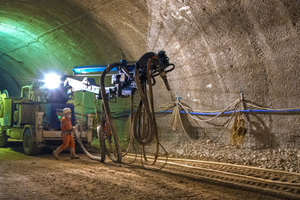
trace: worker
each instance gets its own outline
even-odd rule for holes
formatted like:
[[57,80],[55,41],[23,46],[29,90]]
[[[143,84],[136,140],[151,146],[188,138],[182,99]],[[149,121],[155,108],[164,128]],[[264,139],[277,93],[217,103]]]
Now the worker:
[[63,111],[63,117],[61,120],[62,139],[63,143],[54,151],[53,152],[54,157],[57,159],[59,159],[59,158],[58,154],[68,147],[70,148],[71,159],[79,159],[79,156],[76,155],[75,150],[75,143],[72,134],[71,134],[74,129],[75,131],[75,126],[72,127],[71,118],[71,109],[69,108],[64,108]]

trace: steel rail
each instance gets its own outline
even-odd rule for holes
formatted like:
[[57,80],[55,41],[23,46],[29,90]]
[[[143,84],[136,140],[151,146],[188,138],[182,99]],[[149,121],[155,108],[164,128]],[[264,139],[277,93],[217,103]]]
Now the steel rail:
[[[197,162],[203,164],[211,164],[216,165],[214,164],[225,166],[248,169],[255,170],[272,172],[277,173],[300,176],[300,174],[296,173],[282,171],[278,171],[269,169],[263,169],[255,167],[238,165],[233,164],[216,162],[208,161],[193,160],[185,159],[172,158],[168,158],[168,164],[194,169],[203,170],[211,172],[215,172],[223,174],[236,176],[244,178],[252,179],[254,180],[272,183],[296,187],[300,187],[300,183],[293,183],[278,181],[270,180],[262,178],[252,177],[254,176],[242,175],[237,173],[229,172],[218,170],[192,166],[184,164],[175,163],[173,162],[169,162],[171,160],[176,161],[193,162]],[[157,161],[160,162],[164,162],[161,157],[158,157]],[[148,156],[148,158],[152,158],[153,160],[153,156]]]

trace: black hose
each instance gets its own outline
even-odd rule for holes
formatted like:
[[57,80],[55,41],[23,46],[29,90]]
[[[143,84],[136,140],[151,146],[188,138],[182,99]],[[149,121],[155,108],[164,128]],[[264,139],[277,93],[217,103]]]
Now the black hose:
[[[105,112],[105,116],[107,121],[107,125],[109,128],[111,130],[114,141],[115,148],[115,152],[111,152],[107,151],[106,152],[109,158],[114,162],[118,162],[118,163],[122,162],[122,155],[121,153],[119,141],[114,123],[109,106],[108,102],[108,98],[105,91],[105,78],[106,74],[110,72],[114,67],[120,66],[123,64],[119,63],[115,63],[111,65],[104,70],[101,76],[100,83],[100,93],[102,97],[102,109],[103,107],[102,113],[103,111]],[[107,138],[108,142],[110,147],[110,149],[112,149],[112,145],[110,140],[108,136]],[[113,157],[111,153],[115,154],[114,155],[114,157]]]

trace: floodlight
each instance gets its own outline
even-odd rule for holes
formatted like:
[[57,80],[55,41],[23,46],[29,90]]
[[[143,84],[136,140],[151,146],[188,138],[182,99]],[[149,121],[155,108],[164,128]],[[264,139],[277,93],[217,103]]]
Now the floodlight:
[[45,75],[44,84],[45,82],[44,86],[49,89],[53,89],[58,88],[61,82],[61,77],[59,75],[52,73],[48,74]]

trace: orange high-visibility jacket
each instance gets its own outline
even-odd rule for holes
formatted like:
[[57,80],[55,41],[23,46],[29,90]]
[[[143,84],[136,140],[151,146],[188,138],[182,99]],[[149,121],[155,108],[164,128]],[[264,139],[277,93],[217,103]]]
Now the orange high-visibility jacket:
[[66,117],[63,117],[61,121],[61,130],[64,132],[68,132],[70,133],[72,129],[72,125],[71,120]]

